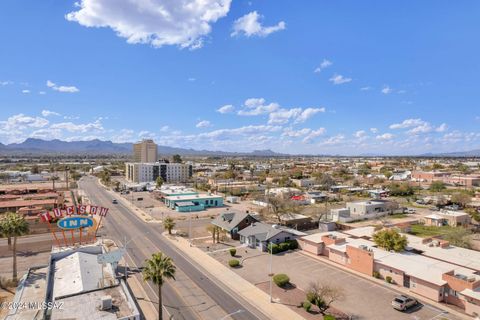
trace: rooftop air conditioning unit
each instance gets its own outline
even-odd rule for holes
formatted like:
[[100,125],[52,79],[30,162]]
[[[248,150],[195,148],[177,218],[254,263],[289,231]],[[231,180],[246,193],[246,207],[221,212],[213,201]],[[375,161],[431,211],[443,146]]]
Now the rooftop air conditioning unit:
[[103,311],[112,309],[112,297],[109,295],[105,295],[100,298],[100,310],[102,310]]

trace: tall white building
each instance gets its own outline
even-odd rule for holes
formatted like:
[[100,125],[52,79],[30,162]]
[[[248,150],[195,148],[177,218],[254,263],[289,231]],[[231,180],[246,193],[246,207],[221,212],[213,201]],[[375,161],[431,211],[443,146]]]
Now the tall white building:
[[133,157],[135,163],[154,163],[158,161],[158,150],[157,143],[156,145],[152,139],[146,139],[133,144]]
[[192,175],[192,165],[179,163],[126,163],[125,176],[128,181],[136,183],[149,182],[154,182],[158,177],[162,178],[164,182],[169,183],[186,182]]

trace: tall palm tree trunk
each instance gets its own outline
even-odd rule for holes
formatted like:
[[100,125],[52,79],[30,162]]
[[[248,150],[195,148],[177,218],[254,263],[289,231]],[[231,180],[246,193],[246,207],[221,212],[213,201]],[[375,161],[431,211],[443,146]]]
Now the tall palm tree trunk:
[[17,250],[16,246],[17,242],[17,238],[15,235],[13,238],[13,273],[12,278],[15,283],[17,280]]
[[161,285],[157,286],[159,287],[158,293],[159,297],[159,320],[163,320],[163,311],[162,294],[162,289]]

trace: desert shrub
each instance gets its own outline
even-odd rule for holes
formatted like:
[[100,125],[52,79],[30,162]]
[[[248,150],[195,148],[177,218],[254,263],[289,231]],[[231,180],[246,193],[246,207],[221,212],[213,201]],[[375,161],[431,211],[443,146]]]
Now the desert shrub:
[[289,243],[283,242],[285,243],[280,243],[279,246],[279,252],[283,252],[289,250],[290,247]]
[[230,260],[228,262],[229,266],[233,268],[234,267],[238,267],[240,264],[239,260],[235,259]]
[[286,274],[277,274],[273,276],[273,280],[276,285],[280,287],[284,287],[285,285],[289,283],[290,279],[289,278]]
[[386,276],[385,279],[386,282],[389,283],[393,283],[393,280],[391,276]]
[[272,254],[275,254],[279,252],[279,246],[277,244],[271,243],[268,246],[268,252],[272,252]]
[[377,271],[373,271],[373,277],[379,279],[380,279],[381,276],[379,272]]
[[302,305],[303,308],[308,312],[310,312],[312,305],[312,303],[308,301],[304,301]]
[[336,320],[336,317],[335,317],[331,315],[324,315],[323,320]]
[[298,242],[295,240],[290,240],[286,242],[289,244],[289,249],[292,250],[298,249]]
[[230,254],[233,258],[236,254],[236,249],[235,248],[231,248],[232,249],[229,249]]

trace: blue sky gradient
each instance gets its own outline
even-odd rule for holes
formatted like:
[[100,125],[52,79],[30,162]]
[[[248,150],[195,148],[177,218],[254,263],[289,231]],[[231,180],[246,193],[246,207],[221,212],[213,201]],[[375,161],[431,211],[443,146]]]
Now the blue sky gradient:
[[[0,36],[4,43],[0,55],[0,143],[19,142],[28,137],[71,140],[99,138],[122,142],[152,136],[159,144],[210,150],[243,151],[268,148],[279,152],[321,154],[412,154],[468,150],[480,147],[479,60],[480,1],[249,1],[209,0],[210,5],[223,4],[216,19],[191,25],[190,30],[175,30],[186,18],[205,19],[213,8],[185,13],[177,10],[180,2],[188,4],[195,0],[154,0],[151,10],[163,8],[178,22],[170,26],[159,19],[150,20],[148,11],[133,11],[124,0],[83,0],[76,6],[73,1],[48,0],[42,1],[5,0],[0,3]],[[128,34],[142,28],[152,31],[142,40],[128,39],[111,29],[126,21]],[[86,15],[66,16],[87,10],[93,2],[106,8],[95,19]],[[224,105],[231,105],[224,114],[217,111]],[[113,3],[119,15],[111,14]],[[138,9],[146,2],[137,0]],[[155,39],[168,43],[156,44]]]

